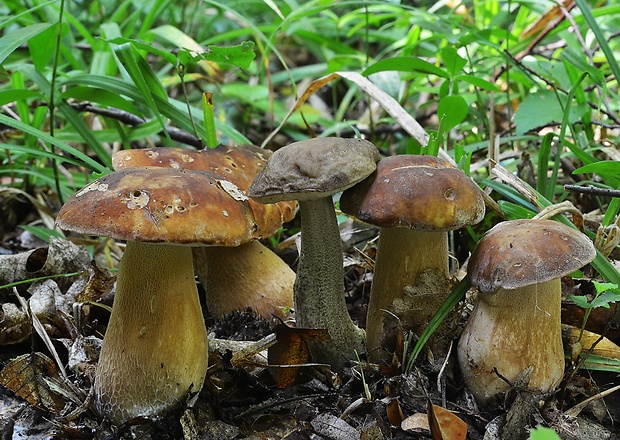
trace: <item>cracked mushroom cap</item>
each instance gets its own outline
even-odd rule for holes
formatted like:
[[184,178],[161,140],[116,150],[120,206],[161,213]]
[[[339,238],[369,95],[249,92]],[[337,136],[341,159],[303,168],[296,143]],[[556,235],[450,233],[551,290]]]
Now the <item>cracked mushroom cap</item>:
[[249,190],[250,197],[262,203],[271,203],[288,200],[296,200],[303,201],[326,197],[349,188],[362,180],[375,170],[377,162],[380,158],[378,150],[371,142],[360,139],[326,138],[315,138],[290,144],[277,150],[272,156],[264,169],[255,179]]
[[522,219],[503,222],[490,229],[478,243],[471,256],[468,266],[468,272],[471,282],[480,292],[490,294],[502,289],[514,289],[562,277],[584,266],[595,258],[596,251],[591,241],[583,234],[575,229],[555,221],[545,220]]
[[[263,170],[273,152],[252,145],[230,146],[221,145],[213,149],[194,150],[183,148],[171,148],[165,147],[141,149],[120,150],[112,156],[112,163],[115,170],[121,170],[148,166],[161,167],[167,167],[179,170],[200,170],[212,172],[228,180],[236,185],[246,194],[255,177]],[[285,223],[293,219],[297,210],[297,203],[293,201],[285,201],[273,204],[264,204],[249,200],[257,225],[255,238],[263,238],[272,235]]]
[[448,162],[437,157],[418,155],[398,155],[382,159],[377,165],[377,170],[357,185],[345,191],[341,197],[340,204],[342,211],[351,215],[362,221],[381,227],[404,227],[425,231],[447,231],[478,223],[483,217],[486,209],[479,187],[461,171],[455,168]]
[[246,196],[232,183],[215,174],[203,171],[181,170],[151,167],[116,171],[95,180],[80,190],[66,202],[59,212],[56,222],[60,228],[85,234],[110,237],[115,239],[159,243],[170,243],[196,245],[236,246],[251,240],[256,227]]

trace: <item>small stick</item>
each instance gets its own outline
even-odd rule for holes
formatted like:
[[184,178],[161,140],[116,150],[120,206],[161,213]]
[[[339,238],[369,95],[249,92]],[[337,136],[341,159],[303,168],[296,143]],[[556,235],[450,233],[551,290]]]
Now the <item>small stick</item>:
[[563,190],[576,192],[585,194],[605,196],[614,197],[620,197],[620,190],[616,190],[596,187],[590,186],[585,186],[573,185],[565,184]]

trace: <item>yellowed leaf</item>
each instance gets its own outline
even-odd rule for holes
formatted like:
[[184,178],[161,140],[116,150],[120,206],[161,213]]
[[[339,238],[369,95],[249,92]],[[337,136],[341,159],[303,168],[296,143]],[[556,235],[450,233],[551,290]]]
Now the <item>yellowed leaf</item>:
[[433,440],[465,440],[467,433],[467,424],[451,412],[439,406],[432,404],[429,399],[427,406],[427,411],[430,428]]
[[422,145],[427,145],[429,139],[429,135],[421,126],[394,98],[378,87],[367,78],[357,72],[339,71],[313,81],[298,99],[295,104],[289,111],[280,124],[264,141],[261,146],[265,147],[280,130],[286,122],[290,116],[302,106],[310,96],[334,80],[340,78],[346,79],[354,83],[362,90],[374,99],[387,113],[391,115],[398,124],[408,133]]

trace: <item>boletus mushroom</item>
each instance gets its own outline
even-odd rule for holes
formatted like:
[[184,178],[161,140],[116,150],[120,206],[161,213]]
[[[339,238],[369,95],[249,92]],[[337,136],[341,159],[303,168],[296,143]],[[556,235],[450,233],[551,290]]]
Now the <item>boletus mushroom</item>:
[[448,231],[477,223],[484,217],[484,203],[480,190],[464,173],[438,157],[418,155],[399,155],[383,158],[377,165],[377,170],[363,181],[343,193],[340,200],[340,206],[343,211],[364,222],[381,227],[368,309],[366,329],[369,358],[374,361],[384,360],[389,362],[394,351],[397,332],[410,330],[419,334],[437,311],[450,292],[448,237]]
[[[274,204],[262,204],[250,199],[249,203],[257,226],[252,240],[234,247],[197,247],[193,249],[194,271],[207,292],[206,296],[207,306],[211,315],[218,318],[234,311],[243,311],[250,306],[253,312],[265,319],[271,319],[275,316],[284,319],[288,317],[287,311],[293,309],[293,288],[295,273],[284,261],[258,240],[274,234],[284,223],[293,219],[298,208],[295,201],[285,201]],[[148,166],[165,167],[176,169],[201,170],[212,172],[233,183],[245,194],[255,177],[264,167],[272,152],[252,145],[230,146],[221,145],[213,149],[194,150],[183,148],[156,148],[121,150],[113,155],[112,162],[116,170]]]
[[577,230],[552,220],[528,220],[503,221],[488,231],[475,247],[468,265],[468,275],[478,291],[475,307],[461,336],[458,346],[458,360],[466,385],[481,406],[493,403],[508,390],[508,384],[495,373],[493,369],[513,383],[526,369],[532,368],[528,388],[543,392],[551,392],[561,380],[565,365],[561,334],[561,278],[592,261],[597,252],[589,239]]
[[371,142],[359,139],[325,138],[316,138],[287,145],[276,151],[254,181],[249,190],[249,196],[262,203],[273,203],[285,200],[298,200],[301,216],[301,248],[294,290],[295,318],[298,327],[327,329],[331,339],[325,342],[311,342],[310,349],[315,361],[328,363],[336,370],[340,370],[348,360],[355,359],[355,352],[365,352],[363,331],[354,324],[349,316],[345,300],[342,245],[332,199],[332,195],[358,183],[375,170],[379,155],[378,150]]
[[96,372],[94,387],[96,409],[116,425],[131,418],[158,416],[182,403],[188,394],[200,392],[206,374],[208,355],[206,330],[193,273],[191,246],[202,245],[235,246],[250,239],[255,226],[250,208],[234,185],[209,172],[153,168],[141,168],[114,172],[97,179],[79,191],[67,201],[58,214],[57,223],[60,228],[90,235],[104,236],[128,241],[118,269],[115,298]]

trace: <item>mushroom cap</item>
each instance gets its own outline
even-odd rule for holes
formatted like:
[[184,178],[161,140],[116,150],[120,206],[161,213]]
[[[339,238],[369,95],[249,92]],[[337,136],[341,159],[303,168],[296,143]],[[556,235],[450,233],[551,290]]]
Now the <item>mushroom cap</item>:
[[360,139],[326,138],[315,138],[290,144],[278,150],[274,153],[264,169],[255,179],[249,190],[249,196],[262,203],[272,203],[285,200],[296,200],[303,201],[321,198],[340,192],[364,179],[376,169],[376,163],[380,158],[379,152],[371,142]]
[[340,207],[342,211],[354,216],[360,220],[381,227],[404,227],[425,231],[448,231],[477,223],[482,220],[485,210],[484,200],[479,187],[461,171],[452,166],[449,162],[434,156],[414,155],[399,155],[384,158],[378,162],[376,171],[357,185],[345,191],[340,198]]
[[[194,150],[183,148],[160,147],[156,148],[121,150],[114,154],[112,158],[112,163],[115,170],[149,166],[160,167],[167,167],[175,169],[200,170],[212,172],[237,185],[241,191],[247,194],[248,189],[256,176],[265,166],[273,152],[252,145],[230,146],[221,145],[213,149]],[[249,203],[254,215],[257,226],[254,237],[259,238],[267,237],[275,233],[284,223],[293,219],[297,210],[297,203],[293,201],[285,201],[274,204],[262,204],[250,199]]]
[[60,228],[86,234],[110,237],[115,239],[145,242],[227,246],[237,246],[252,239],[256,226],[247,198],[235,185],[215,174],[203,171],[183,170],[151,167],[130,169],[110,173],[91,182],[69,199],[60,210],[56,222]]
[[584,266],[595,258],[596,251],[591,241],[577,230],[555,221],[545,220],[522,219],[499,223],[487,232],[479,242],[472,253],[468,266],[468,273],[472,284],[482,293],[494,293],[501,289],[514,289],[562,277]]

